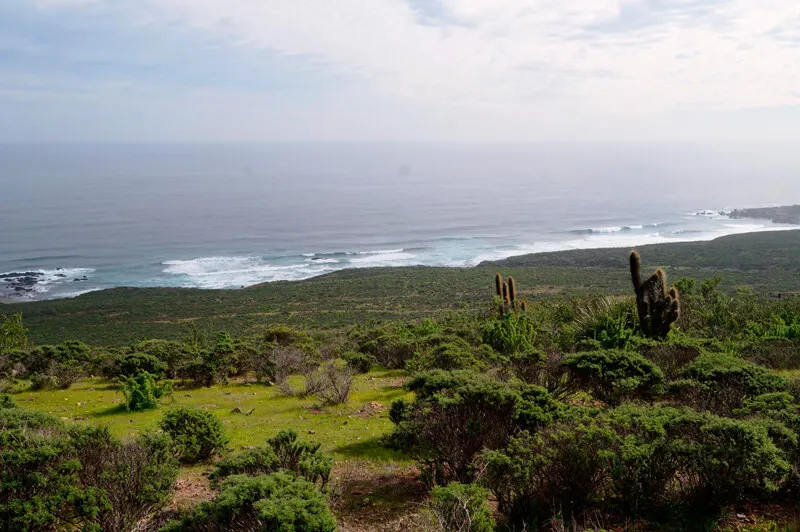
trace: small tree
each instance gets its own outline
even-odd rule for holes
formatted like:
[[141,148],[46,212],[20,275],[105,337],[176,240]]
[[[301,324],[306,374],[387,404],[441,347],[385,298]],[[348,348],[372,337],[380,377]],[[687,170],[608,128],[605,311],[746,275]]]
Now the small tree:
[[128,411],[135,412],[157,408],[159,400],[172,394],[172,386],[170,382],[165,382],[159,385],[154,377],[148,373],[143,373],[129,378],[124,382],[122,389],[125,399],[125,406]]

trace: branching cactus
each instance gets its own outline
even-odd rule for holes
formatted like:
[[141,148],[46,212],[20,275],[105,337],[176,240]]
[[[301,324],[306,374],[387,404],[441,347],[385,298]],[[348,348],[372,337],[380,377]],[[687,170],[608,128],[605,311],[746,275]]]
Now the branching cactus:
[[639,253],[634,250],[630,256],[630,267],[633,284],[636,296],[637,311],[641,328],[646,336],[656,338],[666,338],[672,326],[680,316],[680,302],[678,290],[674,285],[668,291],[665,272],[660,268],[646,280],[642,282],[641,273],[641,263]]

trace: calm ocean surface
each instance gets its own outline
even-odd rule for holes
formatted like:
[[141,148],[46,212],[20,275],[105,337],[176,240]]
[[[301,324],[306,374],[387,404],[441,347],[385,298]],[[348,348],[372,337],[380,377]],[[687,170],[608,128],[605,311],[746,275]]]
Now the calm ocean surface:
[[[538,145],[288,144],[208,145],[0,145],[0,274],[11,274],[0,279],[0,298],[36,299],[73,296],[87,291],[117,286],[239,287],[266,281],[302,279],[345,268],[412,265],[469,266],[486,260],[539,251],[709,239],[728,234],[780,228],[763,220],[738,220],[699,211],[800,203],[800,156],[786,147],[766,147],[614,144],[602,145],[556,144]],[[36,274],[26,290],[15,290],[26,271]]]

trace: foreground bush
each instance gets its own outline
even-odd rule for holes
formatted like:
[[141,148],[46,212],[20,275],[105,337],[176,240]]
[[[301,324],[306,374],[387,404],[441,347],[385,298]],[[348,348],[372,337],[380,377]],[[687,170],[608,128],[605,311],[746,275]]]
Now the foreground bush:
[[164,435],[143,434],[138,440],[122,443],[111,435],[106,428],[67,428],[56,419],[50,416],[17,408],[6,401],[0,412],[0,530],[80,530],[117,532],[130,531],[143,518],[167,503],[177,475],[177,463],[171,452],[171,441]]
[[228,440],[221,422],[214,414],[200,409],[182,407],[165,412],[159,427],[172,438],[175,452],[179,460],[184,463],[191,464],[209,460],[227,447]]
[[439,370],[418,375],[406,387],[417,394],[414,403],[394,402],[389,418],[397,425],[389,440],[394,446],[404,450],[416,459],[426,481],[432,485],[454,481],[469,483],[474,480],[476,473],[475,459],[484,448],[495,449],[505,445],[507,438],[521,428],[532,429],[550,423],[561,415],[566,407],[556,401],[542,388],[519,383],[503,383],[484,375],[466,371],[445,372]]
[[253,477],[238,475],[227,478],[222,484],[214,501],[202,503],[191,513],[178,522],[171,523],[164,528],[162,532],[196,531],[201,532],[225,532],[231,530],[251,530],[301,532],[333,532],[337,526],[323,495],[314,484],[296,476],[278,473]]
[[429,507],[434,516],[439,530],[443,532],[491,532],[495,530],[495,523],[487,502],[488,490],[471,484],[452,483],[444,487],[435,487],[432,491]]
[[635,352],[615,350],[606,350],[574,354],[566,357],[562,363],[570,370],[575,379],[590,389],[595,397],[611,405],[616,405],[625,399],[650,399],[662,389],[665,380],[662,372],[654,363]]
[[486,475],[483,481],[496,494],[502,510],[516,526],[534,527],[556,507],[568,516],[590,507],[617,507],[636,516],[669,508],[704,508],[712,510],[737,502],[743,495],[775,492],[789,476],[790,468],[785,455],[773,442],[766,427],[756,421],[739,421],[696,412],[689,409],[634,407],[622,408],[554,424],[534,434],[524,433],[514,437],[505,449],[484,452]]
[[314,483],[319,483],[321,488],[327,484],[333,464],[332,458],[320,451],[321,444],[308,442],[298,438],[297,432],[293,430],[282,430],[274,437],[267,440],[266,446],[260,447],[231,455],[216,464],[216,470],[212,475],[212,479],[217,481],[226,477],[239,474],[260,475],[282,472],[292,473]]

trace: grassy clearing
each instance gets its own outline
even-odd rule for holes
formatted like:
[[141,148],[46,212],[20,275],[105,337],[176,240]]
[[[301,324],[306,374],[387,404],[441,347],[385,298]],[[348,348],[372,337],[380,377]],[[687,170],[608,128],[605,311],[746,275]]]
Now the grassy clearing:
[[[68,422],[108,425],[114,434],[124,438],[156,426],[163,412],[172,406],[189,406],[209,410],[218,416],[226,427],[232,449],[259,445],[283,428],[294,428],[305,438],[318,442],[338,460],[366,459],[407,463],[407,457],[381,446],[378,440],[393,427],[387,415],[392,401],[406,397],[407,393],[403,388],[403,373],[395,371],[376,371],[358,377],[348,404],[335,407],[320,407],[314,398],[285,397],[277,388],[254,383],[238,382],[210,388],[179,390],[157,410],[131,413],[120,407],[122,396],[119,390],[98,379],[88,379],[80,382],[68,390],[28,391],[17,394],[16,400],[22,406],[50,413]],[[254,409],[250,416],[232,413],[236,407],[245,412]],[[302,385],[302,377],[296,377],[293,384]]]

